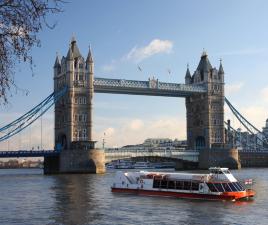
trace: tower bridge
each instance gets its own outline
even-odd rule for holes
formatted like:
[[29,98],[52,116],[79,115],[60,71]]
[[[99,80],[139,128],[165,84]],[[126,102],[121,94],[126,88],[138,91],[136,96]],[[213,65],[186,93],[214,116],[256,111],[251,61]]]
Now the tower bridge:
[[[104,150],[95,148],[95,142],[92,136],[92,117],[94,93],[101,93],[177,97],[182,97],[186,99],[187,135],[187,141],[188,151],[198,151],[199,168],[207,168],[211,166],[225,166],[231,168],[239,168],[238,152],[230,142],[230,136],[224,126],[224,105],[225,101],[240,121],[244,122],[248,129],[254,128],[226,99],[224,95],[224,71],[221,61],[218,69],[212,66],[205,51],[204,51],[195,72],[191,74],[188,65],[185,76],[185,84],[171,83],[160,82],[158,79],[152,78],[146,81],[129,80],[121,79],[113,79],[94,77],[94,63],[91,49],[90,48],[86,59],[81,55],[75,39],[73,37],[67,55],[61,58],[57,55],[54,66],[54,93],[20,118],[5,126],[0,128],[0,132],[6,132],[0,137],[0,141],[6,140],[12,136],[20,132],[36,120],[55,103],[55,152],[44,152],[44,173],[102,173],[106,170],[104,166],[105,160],[105,154]],[[35,155],[43,154],[40,152]],[[1,155],[7,155],[3,152]]]

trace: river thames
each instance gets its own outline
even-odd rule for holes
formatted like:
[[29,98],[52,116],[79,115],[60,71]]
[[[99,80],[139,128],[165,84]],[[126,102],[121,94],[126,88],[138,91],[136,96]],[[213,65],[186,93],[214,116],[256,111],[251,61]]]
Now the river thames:
[[255,183],[254,188],[257,193],[253,201],[229,202],[179,199],[159,197],[151,197],[111,193],[110,188],[114,175],[114,171],[109,171],[103,175],[87,174],[89,175],[63,175],[47,176],[43,175],[41,169],[2,169],[0,172],[0,224],[6,225],[15,224],[35,225],[40,224],[71,224],[75,225],[90,224],[187,224],[200,224],[204,225],[211,224],[268,224],[268,169],[244,169],[232,172],[239,179],[253,178]]

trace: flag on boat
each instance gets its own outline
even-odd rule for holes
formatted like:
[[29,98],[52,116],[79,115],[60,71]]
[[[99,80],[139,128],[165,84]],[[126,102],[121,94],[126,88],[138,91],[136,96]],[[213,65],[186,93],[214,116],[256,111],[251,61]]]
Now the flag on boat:
[[245,184],[252,184],[253,182],[253,180],[251,179],[246,179],[245,182]]

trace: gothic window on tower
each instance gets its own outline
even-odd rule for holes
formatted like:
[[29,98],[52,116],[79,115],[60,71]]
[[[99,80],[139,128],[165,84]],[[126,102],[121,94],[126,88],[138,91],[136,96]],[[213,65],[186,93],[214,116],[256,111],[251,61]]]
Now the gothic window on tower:
[[85,140],[87,136],[87,129],[83,129],[83,139]]
[[86,122],[87,118],[87,114],[82,114],[83,116],[82,115],[83,119],[83,122]]
[[83,97],[83,104],[86,104],[86,97]]
[[80,69],[83,69],[83,63],[80,63],[79,66]]
[[81,71],[79,74],[79,81],[82,81],[83,79],[83,73]]

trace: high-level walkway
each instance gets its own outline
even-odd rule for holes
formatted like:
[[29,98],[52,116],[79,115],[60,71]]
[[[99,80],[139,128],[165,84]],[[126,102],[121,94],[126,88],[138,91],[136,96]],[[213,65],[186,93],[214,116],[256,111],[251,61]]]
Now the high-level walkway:
[[160,82],[155,79],[150,79],[147,81],[128,80],[122,79],[94,78],[94,92],[99,93],[123,94],[140,95],[158,96],[179,97],[186,97],[195,94],[206,93],[207,89],[204,85],[188,84],[168,83],[164,82]]

